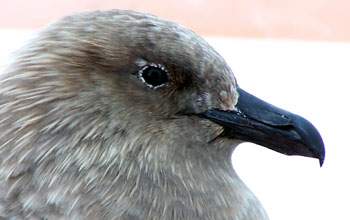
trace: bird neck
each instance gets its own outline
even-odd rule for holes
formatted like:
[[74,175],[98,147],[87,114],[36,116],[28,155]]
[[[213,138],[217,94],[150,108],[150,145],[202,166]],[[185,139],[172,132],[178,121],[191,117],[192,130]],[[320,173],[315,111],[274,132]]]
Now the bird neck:
[[267,219],[264,211],[259,202],[238,177],[232,168],[228,169],[205,154],[191,149],[185,149],[173,151],[165,151],[161,145],[153,145],[151,149],[138,149],[138,154],[134,151],[126,153],[119,159],[117,164],[102,167],[96,172],[93,180],[85,177],[90,173],[92,168],[85,170],[81,168],[79,174],[81,178],[85,178],[86,188],[94,188],[92,197],[103,201],[103,206],[108,207],[112,210],[121,210],[126,213],[124,217],[131,218],[130,210],[137,210],[146,219],[246,219],[247,213],[241,213],[248,210],[253,219]]

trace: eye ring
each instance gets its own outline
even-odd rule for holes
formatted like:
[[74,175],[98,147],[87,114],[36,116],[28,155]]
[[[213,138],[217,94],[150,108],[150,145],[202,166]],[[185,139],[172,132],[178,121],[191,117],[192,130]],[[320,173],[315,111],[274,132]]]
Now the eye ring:
[[168,72],[165,67],[159,64],[156,64],[152,63],[146,65],[140,69],[138,73],[138,77],[144,84],[150,88],[155,89],[157,89],[164,86],[168,83]]

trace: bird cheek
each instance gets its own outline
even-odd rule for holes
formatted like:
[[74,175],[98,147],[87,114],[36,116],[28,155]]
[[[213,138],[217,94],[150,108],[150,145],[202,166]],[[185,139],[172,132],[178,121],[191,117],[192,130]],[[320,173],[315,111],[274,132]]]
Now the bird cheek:
[[210,142],[218,137],[224,130],[225,129],[221,126],[208,120],[201,120],[199,123],[199,127],[203,129],[200,132],[203,134],[202,139],[204,135],[206,140],[208,142]]

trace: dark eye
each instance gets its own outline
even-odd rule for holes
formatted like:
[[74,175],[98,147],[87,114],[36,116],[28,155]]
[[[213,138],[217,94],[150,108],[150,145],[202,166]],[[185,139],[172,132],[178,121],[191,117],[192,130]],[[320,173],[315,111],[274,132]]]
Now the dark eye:
[[148,86],[152,88],[157,88],[161,87],[167,83],[168,81],[168,76],[167,71],[163,67],[155,65],[149,65],[151,66],[146,66],[139,71],[139,78]]

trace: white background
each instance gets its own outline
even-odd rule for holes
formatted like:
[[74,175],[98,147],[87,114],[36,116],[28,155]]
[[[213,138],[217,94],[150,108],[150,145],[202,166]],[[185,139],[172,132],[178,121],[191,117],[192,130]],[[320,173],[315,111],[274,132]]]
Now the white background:
[[[313,42],[308,41],[271,40],[206,38],[227,61],[235,74],[241,88],[275,105],[305,117],[317,127],[323,138],[326,148],[326,161],[321,169],[317,160],[308,158],[294,156],[290,157],[282,155],[257,145],[247,143],[239,146],[233,154],[233,165],[240,176],[261,201],[272,220],[350,220],[350,188],[349,168],[350,146],[349,142],[350,108],[350,43]],[[33,34],[32,30],[0,30],[0,65],[4,65],[8,60],[8,55],[17,48]]]

